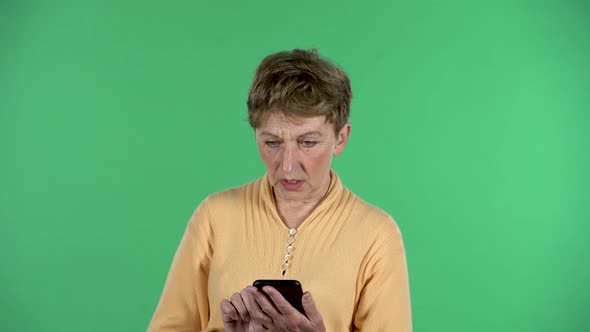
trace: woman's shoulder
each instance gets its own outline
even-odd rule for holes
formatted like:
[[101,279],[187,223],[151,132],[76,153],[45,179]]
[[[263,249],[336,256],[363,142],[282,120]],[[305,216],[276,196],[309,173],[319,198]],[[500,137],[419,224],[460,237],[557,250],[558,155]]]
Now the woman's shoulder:
[[354,226],[352,228],[357,235],[357,239],[368,245],[375,250],[379,251],[380,249],[387,248],[387,252],[399,252],[404,250],[402,234],[401,230],[397,222],[392,215],[383,209],[362,199],[355,194],[351,192],[355,200],[356,217],[353,221]]
[[191,220],[197,223],[207,220],[209,223],[217,225],[224,224],[224,220],[228,222],[234,220],[236,215],[240,214],[245,202],[252,193],[256,191],[256,188],[261,186],[261,179],[257,179],[244,184],[232,187],[208,194],[205,198],[199,202],[194,211]]
[[206,196],[202,203],[207,205],[211,209],[233,207],[242,202],[250,196],[257,192],[259,192],[263,185],[264,176],[246,183],[214,192]]
[[391,214],[378,206],[368,202],[351,191],[349,189],[345,188],[349,196],[354,202],[355,215],[359,216],[359,220],[363,227],[375,230],[387,228],[394,230],[398,229],[397,223]]

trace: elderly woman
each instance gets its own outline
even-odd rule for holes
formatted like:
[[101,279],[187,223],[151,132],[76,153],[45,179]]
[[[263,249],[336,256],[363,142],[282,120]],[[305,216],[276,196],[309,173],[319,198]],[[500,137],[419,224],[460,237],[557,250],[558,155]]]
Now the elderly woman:
[[[270,55],[258,66],[248,97],[249,121],[254,130],[258,149],[266,168],[265,176],[248,184],[210,195],[198,207],[191,218],[176,254],[159,303],[147,331],[412,331],[409,290],[404,246],[400,232],[392,217],[380,209],[365,202],[345,187],[338,176],[331,168],[332,157],[342,154],[352,131],[348,121],[352,94],[349,78],[342,70],[313,51],[295,50]],[[253,287],[252,282],[258,279],[297,279],[305,290],[302,300],[305,315],[292,307],[277,290],[269,286],[263,288],[264,293]]]

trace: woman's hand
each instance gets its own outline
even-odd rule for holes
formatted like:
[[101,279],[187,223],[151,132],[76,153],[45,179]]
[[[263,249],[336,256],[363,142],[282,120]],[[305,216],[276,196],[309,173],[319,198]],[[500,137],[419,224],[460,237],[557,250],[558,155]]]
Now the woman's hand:
[[221,309],[222,319],[224,323],[224,332],[251,332],[266,331],[266,329],[259,323],[251,319],[251,317],[247,308],[242,294],[245,296],[249,296],[244,289],[242,292],[233,294],[229,301],[225,299],[221,301]]
[[267,297],[252,286],[248,286],[241,293],[248,293],[243,296],[244,301],[249,313],[250,319],[274,332],[325,332],[325,327],[321,316],[309,291],[303,295],[302,302],[307,317],[291,306],[277,290],[270,286],[264,286],[263,291],[270,296],[271,302]]

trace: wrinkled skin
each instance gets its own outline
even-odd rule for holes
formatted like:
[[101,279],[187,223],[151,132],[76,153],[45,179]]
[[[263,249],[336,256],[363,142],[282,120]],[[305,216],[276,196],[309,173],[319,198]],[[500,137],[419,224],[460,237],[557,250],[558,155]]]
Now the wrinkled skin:
[[310,293],[306,292],[301,300],[307,317],[291,306],[277,290],[269,286],[265,286],[262,290],[270,296],[271,301],[253,286],[248,286],[239,293],[233,294],[229,301],[224,299],[221,304],[222,318],[226,332],[247,332],[266,331],[268,330],[280,332],[325,332],[325,327],[321,316]]

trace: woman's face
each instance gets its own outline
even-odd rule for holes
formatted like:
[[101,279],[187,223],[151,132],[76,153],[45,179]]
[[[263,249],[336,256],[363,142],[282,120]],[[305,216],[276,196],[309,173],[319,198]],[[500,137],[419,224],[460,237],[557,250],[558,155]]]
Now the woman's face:
[[260,127],[255,130],[259,152],[267,170],[267,174],[273,186],[277,199],[305,202],[313,202],[321,199],[325,193],[330,183],[330,171],[332,156],[337,156],[342,153],[349,137],[351,126],[347,123],[341,131],[335,136],[332,124],[326,121],[324,115],[310,118],[287,116],[280,112],[272,112]]

